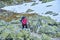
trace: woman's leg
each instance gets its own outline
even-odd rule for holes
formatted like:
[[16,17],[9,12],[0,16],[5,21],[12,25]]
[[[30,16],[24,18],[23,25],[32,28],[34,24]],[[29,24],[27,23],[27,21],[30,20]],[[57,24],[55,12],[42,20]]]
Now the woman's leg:
[[26,23],[25,26],[27,28],[28,28]]
[[24,25],[22,23],[22,29],[24,29]]

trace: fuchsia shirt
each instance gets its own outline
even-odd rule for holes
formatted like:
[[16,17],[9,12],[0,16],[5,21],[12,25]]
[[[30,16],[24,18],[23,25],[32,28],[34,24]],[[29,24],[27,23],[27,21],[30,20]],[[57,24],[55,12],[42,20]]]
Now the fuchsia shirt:
[[25,17],[22,21],[22,24],[27,24],[27,19]]

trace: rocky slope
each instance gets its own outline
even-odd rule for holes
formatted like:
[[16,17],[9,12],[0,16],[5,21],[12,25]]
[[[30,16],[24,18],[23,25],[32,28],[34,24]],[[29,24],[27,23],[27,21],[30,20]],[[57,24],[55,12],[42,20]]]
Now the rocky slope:
[[[21,40],[24,40],[24,38],[26,38],[26,40],[30,39],[29,40],[31,39],[31,40],[35,40],[36,39],[36,40],[40,40],[41,39],[41,40],[51,40],[51,38],[54,38],[54,37],[60,37],[60,23],[55,21],[55,20],[51,19],[49,16],[47,17],[39,15],[35,13],[29,14],[29,13],[23,13],[22,15],[21,13],[14,13],[14,12],[10,12],[11,11],[1,10],[1,12],[0,12],[0,39],[6,39],[8,37],[8,38],[12,38],[15,39],[15,40],[18,39],[18,40],[21,39]],[[29,21],[29,23],[28,23],[28,28],[27,31],[25,31],[27,29],[21,30],[21,27],[22,27],[20,20],[22,16],[26,16]],[[31,38],[31,34],[30,33],[34,32],[34,33],[40,34],[41,35],[41,38],[35,37],[33,35],[32,38]],[[22,34],[22,32],[24,33]],[[23,35],[23,34],[25,34]],[[28,33],[28,34],[27,33]],[[36,36],[36,35],[35,35]],[[47,38],[48,37],[48,38]]]
[[[27,9],[30,10],[25,13],[17,13],[10,11],[8,11],[0,9],[0,40],[60,40],[59,36],[60,38],[60,22],[56,22],[56,21],[52,19],[48,16],[46,16],[48,17],[39,15],[36,13],[27,13],[33,11],[35,10],[33,10]],[[1,4],[0,8],[8,5],[14,5],[21,4],[25,2],[31,2],[31,0],[0,0],[0,6]],[[22,29],[24,30],[20,29],[23,27],[22,26],[20,21],[22,16],[26,16],[28,20],[28,29]],[[44,14],[50,14],[55,16],[56,14],[56,13],[51,12],[53,11],[49,11]],[[39,0],[43,2],[41,3],[44,3],[52,1],[53,0]],[[32,3],[32,6],[36,4],[38,3],[34,3],[33,5]],[[50,6],[52,5],[49,5],[46,7]],[[34,2],[36,1],[34,0],[33,0]],[[57,14],[57,15],[58,15],[59,14]]]

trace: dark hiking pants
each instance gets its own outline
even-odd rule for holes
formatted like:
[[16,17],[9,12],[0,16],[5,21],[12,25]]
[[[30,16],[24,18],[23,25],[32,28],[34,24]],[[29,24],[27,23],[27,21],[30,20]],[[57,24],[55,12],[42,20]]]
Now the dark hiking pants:
[[22,24],[22,29],[27,28],[27,24]]

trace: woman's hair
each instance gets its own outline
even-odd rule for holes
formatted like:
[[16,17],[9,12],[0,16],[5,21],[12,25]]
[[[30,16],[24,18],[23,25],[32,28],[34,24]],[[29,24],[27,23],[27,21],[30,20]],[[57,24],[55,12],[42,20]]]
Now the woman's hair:
[[23,19],[27,17],[23,16],[22,19]]

